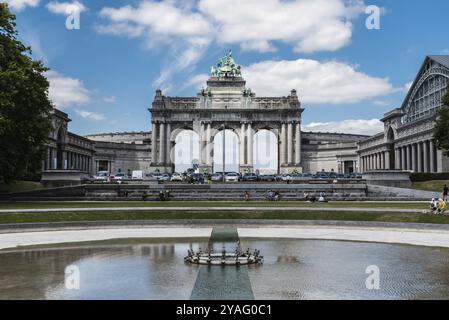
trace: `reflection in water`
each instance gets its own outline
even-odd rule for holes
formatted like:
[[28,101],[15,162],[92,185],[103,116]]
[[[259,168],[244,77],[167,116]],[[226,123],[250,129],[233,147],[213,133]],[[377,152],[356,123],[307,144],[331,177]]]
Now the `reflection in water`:
[[[431,299],[449,299],[449,250],[445,249],[382,244],[305,240],[298,241],[292,240],[264,241],[245,242],[250,246],[259,248],[264,254],[264,267],[249,270],[249,275],[256,299]],[[380,270],[380,290],[370,290],[366,289],[365,281],[369,275],[365,273],[369,265],[377,265]],[[280,257],[277,252],[288,253],[288,257],[297,257],[295,259]]]
[[[210,267],[203,277],[198,276],[200,268],[194,265],[185,264],[183,258],[189,248],[195,250],[208,247],[207,240],[125,240],[61,246],[43,249],[23,249],[0,253],[0,299],[185,299],[209,298],[304,299],[449,299],[449,250],[445,249],[381,244],[304,240],[262,240],[242,241],[242,248],[259,248],[264,256],[264,264],[260,266],[248,266],[237,268]],[[80,290],[67,290],[64,285],[64,272],[67,265],[78,265],[81,274]],[[380,291],[366,290],[365,282],[368,275],[365,271],[371,264],[380,268]],[[235,247],[235,242],[226,242],[222,238],[213,244],[215,250],[221,250],[223,246],[231,250]],[[213,287],[242,288],[242,290],[214,292],[207,292]],[[203,281],[215,281],[214,285]],[[227,282],[226,287],[221,282]]]

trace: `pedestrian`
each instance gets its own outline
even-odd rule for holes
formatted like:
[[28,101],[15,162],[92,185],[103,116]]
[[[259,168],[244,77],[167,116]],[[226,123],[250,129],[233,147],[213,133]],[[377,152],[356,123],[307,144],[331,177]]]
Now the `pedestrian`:
[[432,198],[432,199],[430,203],[430,209],[432,214],[437,214],[437,202],[435,198]]
[[245,201],[250,201],[250,193],[247,191],[245,191],[244,195]]
[[449,189],[447,185],[444,185],[443,192],[443,201],[445,201],[445,203],[448,199],[448,197]]

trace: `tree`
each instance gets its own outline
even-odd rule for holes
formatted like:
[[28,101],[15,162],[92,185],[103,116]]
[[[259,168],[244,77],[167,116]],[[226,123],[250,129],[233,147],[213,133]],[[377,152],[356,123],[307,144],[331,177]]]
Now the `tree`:
[[434,130],[434,136],[438,149],[443,150],[445,156],[449,156],[449,85],[448,89],[442,100],[444,106],[439,110],[437,119],[436,124]]
[[9,10],[7,4],[0,2],[0,182],[7,183],[39,172],[44,155],[45,147],[51,128],[51,117],[52,105],[48,97],[49,84],[44,74],[47,70],[41,61],[36,61],[31,58],[31,48],[27,47],[17,39],[18,33],[16,29],[16,17]]

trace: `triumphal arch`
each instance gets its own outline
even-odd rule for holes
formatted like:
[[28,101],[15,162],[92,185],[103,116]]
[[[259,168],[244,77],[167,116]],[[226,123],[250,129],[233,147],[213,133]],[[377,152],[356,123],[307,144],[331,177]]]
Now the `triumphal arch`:
[[270,130],[277,138],[278,173],[301,172],[301,115],[304,110],[301,106],[296,90],[291,90],[290,95],[283,97],[259,97],[247,87],[240,66],[236,64],[230,51],[219,61],[216,67],[211,67],[211,72],[206,88],[201,90],[196,97],[174,97],[164,96],[160,90],[156,91],[154,102],[149,110],[152,115],[152,137],[151,171],[168,172],[174,172],[174,148],[177,135],[184,130],[192,130],[198,134],[200,155],[199,164],[200,170],[211,173],[213,169],[214,142],[216,134],[223,130],[231,130],[238,136],[239,160],[240,172],[253,172],[255,163],[253,147],[255,134],[261,130]]

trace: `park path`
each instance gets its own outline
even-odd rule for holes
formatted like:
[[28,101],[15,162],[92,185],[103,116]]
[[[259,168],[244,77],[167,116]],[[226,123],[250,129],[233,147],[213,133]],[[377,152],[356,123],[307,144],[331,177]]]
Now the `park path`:
[[0,215],[9,214],[42,213],[78,212],[161,212],[181,212],[185,211],[198,212],[210,211],[225,212],[256,212],[260,211],[287,212],[347,212],[370,213],[428,213],[427,210],[419,209],[369,208],[357,208],[351,207],[347,208],[343,207],[339,208],[320,207],[112,207],[94,208],[85,207],[81,208],[59,208],[37,209],[0,209]]

